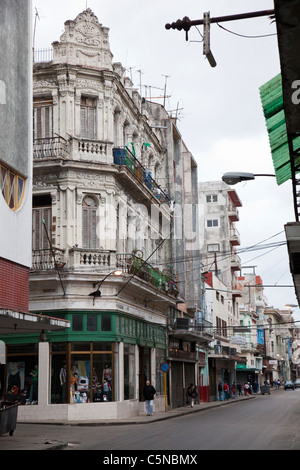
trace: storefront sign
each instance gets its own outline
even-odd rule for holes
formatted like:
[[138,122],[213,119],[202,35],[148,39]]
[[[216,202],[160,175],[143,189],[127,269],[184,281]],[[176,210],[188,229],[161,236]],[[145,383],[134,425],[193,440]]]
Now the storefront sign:
[[241,337],[236,336],[231,338],[231,343],[233,344],[237,344],[242,345],[246,344],[246,338],[242,337]]

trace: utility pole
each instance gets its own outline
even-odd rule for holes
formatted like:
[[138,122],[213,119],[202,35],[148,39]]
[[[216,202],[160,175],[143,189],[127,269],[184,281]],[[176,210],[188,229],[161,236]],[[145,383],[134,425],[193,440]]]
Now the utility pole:
[[210,18],[210,12],[203,13],[203,19],[199,20],[191,20],[187,17],[185,17],[181,20],[178,19],[177,21],[170,24],[166,24],[165,27],[168,30],[172,29],[176,29],[180,31],[184,30],[186,34],[186,41],[188,41],[188,33],[191,27],[194,26],[203,25],[203,53],[207,58],[211,66],[214,67],[216,66],[216,62],[211,52],[210,47],[210,24],[215,23],[220,23],[222,22],[253,18],[265,16],[271,16],[275,15],[275,9],[271,10],[267,10],[233,15]]

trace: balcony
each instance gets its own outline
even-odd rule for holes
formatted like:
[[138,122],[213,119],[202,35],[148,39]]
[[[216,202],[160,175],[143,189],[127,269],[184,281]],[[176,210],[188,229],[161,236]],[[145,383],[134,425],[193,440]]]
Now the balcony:
[[70,249],[69,252],[68,268],[73,269],[87,270],[92,269],[94,270],[98,268],[109,268],[110,271],[111,266],[116,266],[116,253],[108,250],[88,249],[73,247],[75,248]]
[[230,260],[231,265],[231,269],[234,271],[241,270],[241,261],[240,257],[236,254],[232,254],[231,257],[231,262]]
[[57,248],[53,248],[51,249],[47,249],[33,250],[32,255],[32,265],[31,270],[32,272],[37,271],[45,271],[61,269],[65,265],[64,260],[64,251]]
[[136,276],[141,279],[150,283],[160,291],[173,296],[178,297],[178,290],[174,274],[170,272],[171,273],[164,273],[157,268],[155,268],[141,258],[136,256],[133,254],[117,254],[116,267],[121,268],[124,273],[128,273]]
[[231,229],[229,233],[229,237],[231,245],[234,246],[240,245],[240,235],[237,229],[233,228],[235,229]]
[[240,220],[239,213],[238,209],[237,209],[234,207],[229,207],[228,212],[228,216],[231,221],[232,222],[236,222]]
[[130,150],[128,147],[119,147],[113,149],[114,165],[118,165],[121,172],[124,167],[128,170],[129,176],[132,176],[147,192],[149,191],[159,203],[165,203],[170,204],[171,200],[170,196],[164,191],[152,177],[150,172],[144,167]]
[[48,137],[50,138],[35,139],[33,143],[33,157],[34,161],[41,161],[52,159],[66,159],[68,155],[67,141],[61,137]]
[[212,341],[214,335],[213,330],[213,324],[203,319],[199,322],[193,318],[180,318],[175,319],[171,324],[169,328],[169,334],[175,337],[183,339],[190,341],[197,341],[208,342]]

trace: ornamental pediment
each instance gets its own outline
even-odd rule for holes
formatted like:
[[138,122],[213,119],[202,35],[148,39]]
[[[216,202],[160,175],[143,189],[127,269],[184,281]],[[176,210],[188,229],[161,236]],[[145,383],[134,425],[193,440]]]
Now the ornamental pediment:
[[65,30],[60,38],[60,42],[53,42],[53,49],[54,53],[53,60],[54,63],[61,63],[67,60],[69,63],[91,67],[104,68],[112,70],[112,54],[110,50],[108,35],[109,29],[101,25],[93,11],[89,8],[77,16],[75,20],[70,20],[65,22]]

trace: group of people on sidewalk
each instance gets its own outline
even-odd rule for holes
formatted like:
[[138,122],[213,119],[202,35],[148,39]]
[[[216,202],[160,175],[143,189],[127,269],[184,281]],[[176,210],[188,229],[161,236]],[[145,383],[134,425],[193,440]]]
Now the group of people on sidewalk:
[[[245,382],[242,386],[241,382],[236,385],[234,381],[230,388],[227,382],[224,382],[224,385],[220,382],[218,386],[218,400],[227,400],[230,398],[236,398],[242,396],[252,395],[252,393],[258,393],[259,389],[259,385],[256,381],[252,384],[249,382]],[[278,388],[281,386],[281,382],[279,379],[271,382],[270,386],[273,387]],[[265,387],[267,384],[269,387],[269,383],[266,379],[264,382]]]
[[252,386],[249,382],[245,382],[243,386],[242,386],[241,382],[236,385],[234,381],[230,388],[226,381],[223,386],[221,382],[220,382],[218,386],[218,400],[227,400],[231,397],[232,398],[237,398],[237,396],[247,395],[249,394],[251,395],[253,391],[257,394],[258,388]]

